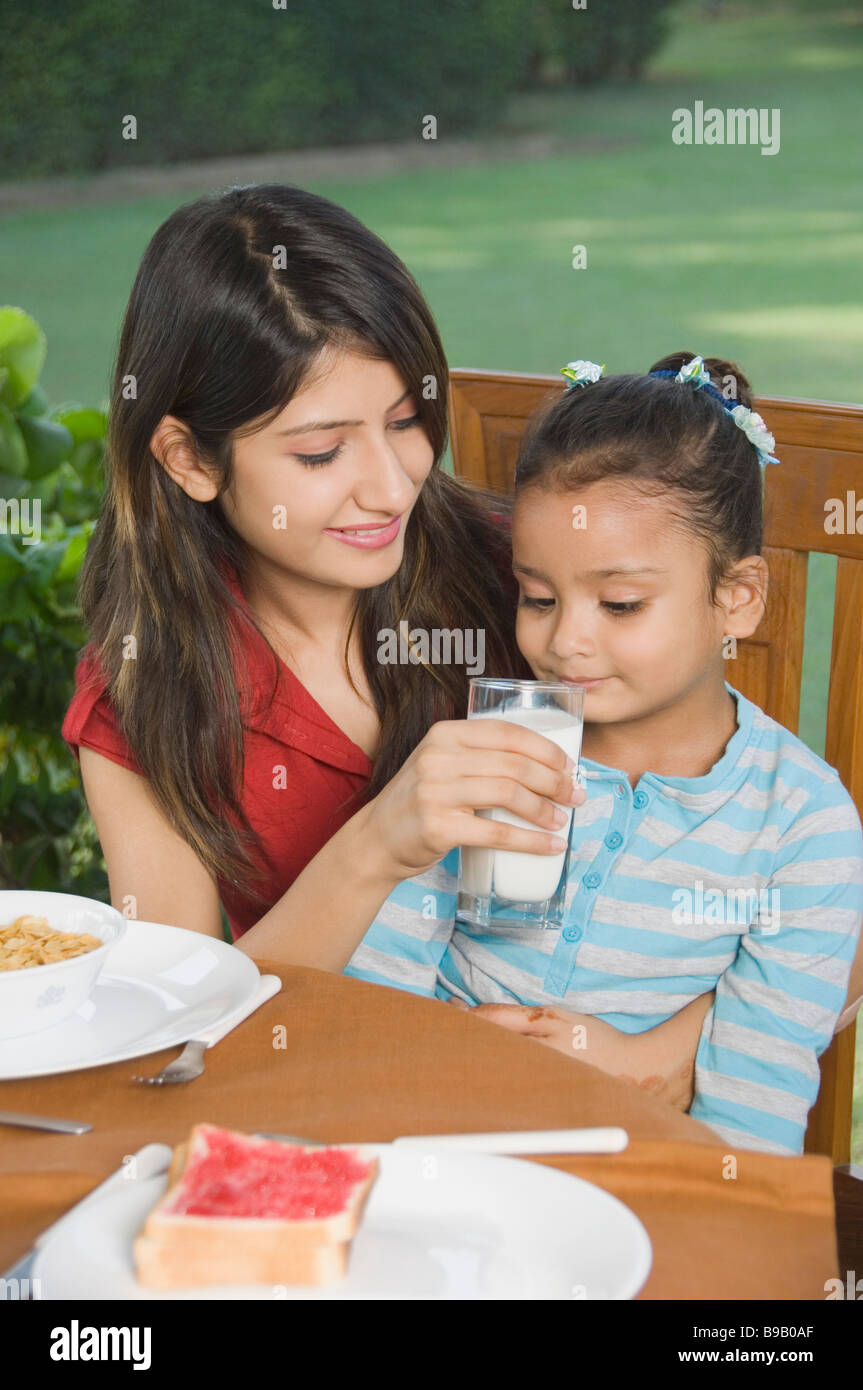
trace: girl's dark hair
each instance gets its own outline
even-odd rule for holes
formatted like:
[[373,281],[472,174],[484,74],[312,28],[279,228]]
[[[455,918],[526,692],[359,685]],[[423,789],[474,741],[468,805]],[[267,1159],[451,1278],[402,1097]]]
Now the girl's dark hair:
[[[619,374],[567,390],[533,416],[523,436],[516,471],[515,492],[531,486],[569,492],[600,480],[623,478],[648,495],[669,494],[671,511],[682,528],[696,532],[707,549],[707,598],[711,604],[735,561],[761,552],[763,531],[763,476],[756,449],[718,399],[691,384],[643,374]],[[728,400],[753,408],[749,381],[737,365],[717,358],[704,358],[712,383]],[[675,351],[654,364],[648,371],[678,370],[696,354]]]
[[[403,564],[388,583],[359,592],[352,624],[358,624],[364,666],[381,724],[382,742],[364,798],[371,798],[389,781],[434,721],[466,715],[468,678],[462,666],[381,665],[376,634],[407,619],[411,628],[484,629],[487,674],[521,673],[524,665],[514,641],[514,599],[507,589],[509,534],[490,512],[509,513],[510,501],[455,479],[439,467],[447,440],[447,363],[431,312],[409,271],[387,245],[342,207],[294,186],[275,184],[231,188],[179,208],[156,231],[142,259],[124,319],[113,380],[106,454],[107,492],[82,571],[80,602],[121,730],[167,817],[211,872],[265,903],[253,880],[265,856],[242,810],[243,713],[235,676],[233,619],[245,620],[223,576],[226,566],[244,583],[247,549],[227,521],[219,498],[200,504],[181,490],[149,450],[153,432],[166,413],[177,417],[190,429],[199,457],[217,473],[221,495],[231,484],[233,439],[272,422],[310,376],[322,348],[335,347],[393,363],[413,396],[436,460],[407,523]],[[136,637],[137,660],[124,659],[124,640]],[[274,685],[279,661],[271,646]]]

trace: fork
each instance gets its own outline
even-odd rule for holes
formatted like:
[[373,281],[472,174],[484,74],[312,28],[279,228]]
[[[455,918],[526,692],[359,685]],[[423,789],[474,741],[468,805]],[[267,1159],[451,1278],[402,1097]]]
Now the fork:
[[278,975],[263,975],[256,994],[208,1029],[202,1031],[198,1038],[188,1041],[179,1057],[164,1067],[159,1073],[151,1077],[133,1076],[133,1080],[144,1084],[157,1085],[188,1082],[200,1076],[204,1070],[204,1054],[206,1049],[218,1042],[268,1000],[282,989],[282,981]]

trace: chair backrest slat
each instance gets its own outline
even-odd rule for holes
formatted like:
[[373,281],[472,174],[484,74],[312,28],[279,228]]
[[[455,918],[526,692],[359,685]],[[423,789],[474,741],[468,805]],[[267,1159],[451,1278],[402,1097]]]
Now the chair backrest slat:
[[863,806],[863,560],[839,558],[837,569],[825,758],[839,773],[859,809]]

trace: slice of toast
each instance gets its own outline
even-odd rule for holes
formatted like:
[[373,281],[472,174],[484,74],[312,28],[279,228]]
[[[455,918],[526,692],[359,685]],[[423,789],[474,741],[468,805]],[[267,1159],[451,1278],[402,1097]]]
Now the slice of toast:
[[[199,1163],[208,1157],[211,1147],[226,1142],[249,1153],[251,1173],[258,1145],[266,1145],[275,1168],[274,1180],[278,1188],[278,1150],[289,1151],[295,1161],[308,1154],[318,1163],[322,1153],[331,1154],[335,1151],[263,1140],[208,1125],[195,1125],[189,1140],[175,1148],[170,1167],[168,1189],[149,1215],[134,1243],[134,1258],[140,1284],[163,1289],[215,1284],[259,1283],[323,1285],[342,1277],[346,1271],[351,1241],[379,1169],[376,1157],[361,1146],[344,1146],[368,1169],[366,1177],[347,1183],[347,1193],[339,1210],[320,1216],[202,1215],[183,1212],[183,1205],[195,1205],[194,1185]],[[243,1175],[232,1174],[239,1210],[244,1206]],[[286,1191],[295,1179],[285,1166]],[[326,1196],[326,1178],[317,1189]],[[252,1196],[254,1187],[248,1188],[244,1198]]]
[[166,1194],[179,1182],[186,1167],[190,1146],[189,1141],[183,1141],[173,1149],[168,1176],[168,1187]]
[[133,1243],[138,1282],[148,1288],[175,1289],[222,1285],[256,1284],[322,1286],[342,1278],[346,1273],[350,1242],[331,1244],[320,1240],[305,1246],[294,1244],[285,1230],[252,1228],[250,1223],[219,1229],[205,1218],[186,1218],[204,1223],[196,1229],[178,1228],[167,1232],[156,1229],[154,1235],[140,1234]]

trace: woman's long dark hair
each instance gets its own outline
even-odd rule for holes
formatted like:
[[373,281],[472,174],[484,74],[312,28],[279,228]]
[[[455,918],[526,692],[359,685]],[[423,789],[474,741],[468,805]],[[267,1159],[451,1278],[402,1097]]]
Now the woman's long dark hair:
[[[564,392],[534,414],[522,438],[516,470],[516,497],[523,488],[538,487],[568,492],[601,480],[621,478],[650,494],[667,496],[682,524],[700,537],[707,553],[706,601],[716,603],[716,592],[737,560],[761,553],[763,534],[763,473],[755,448],[718,399],[691,384],[645,374],[616,374]],[[737,364],[709,356],[703,360],[714,386],[733,401],[752,409],[751,385]],[[695,355],[677,351],[654,363],[648,371],[677,371]]]
[[[169,821],[212,873],[265,902],[253,884],[264,853],[241,808],[244,712],[236,679],[236,619],[245,619],[224,578],[227,566],[243,586],[249,563],[245,545],[226,520],[219,497],[201,504],[176,484],[149,450],[153,432],[166,413],[178,417],[190,431],[200,458],[217,471],[220,494],[231,485],[233,439],[270,423],[295,395],[324,347],[350,349],[394,364],[414,398],[435,459],[406,527],[403,563],[390,581],[359,593],[355,610],[364,667],[381,725],[382,742],[364,798],[371,798],[389,781],[435,720],[466,715],[468,678],[463,666],[381,664],[376,633],[407,619],[411,628],[484,630],[486,674],[521,674],[525,667],[514,640],[514,603],[506,584],[508,536],[490,512],[508,513],[510,500],[475,489],[440,469],[447,438],[447,362],[430,310],[409,271],[385,243],[342,207],[297,187],[277,184],[233,188],[180,207],[158,229],[144,254],[126,311],[115,365],[106,453],[108,488],[82,571],[80,603],[120,727]],[[130,660],[128,638],[135,637],[137,657]]]

